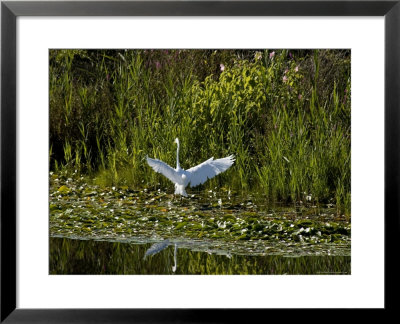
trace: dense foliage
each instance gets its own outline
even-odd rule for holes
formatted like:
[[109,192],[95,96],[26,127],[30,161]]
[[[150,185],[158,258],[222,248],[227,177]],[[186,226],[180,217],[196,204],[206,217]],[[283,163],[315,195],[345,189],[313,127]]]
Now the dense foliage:
[[216,158],[236,154],[236,163],[230,170],[205,184],[205,187],[219,185],[246,192],[253,191],[262,192],[270,201],[324,203],[335,204],[340,212],[350,213],[351,102],[350,51],[344,50],[50,50],[50,167],[52,171],[77,172],[93,177],[96,183],[104,186],[122,185],[134,188],[170,186],[165,178],[153,172],[144,161],[146,155],[160,159],[175,166],[175,154],[174,137],[181,140],[181,166],[187,169],[212,156]]

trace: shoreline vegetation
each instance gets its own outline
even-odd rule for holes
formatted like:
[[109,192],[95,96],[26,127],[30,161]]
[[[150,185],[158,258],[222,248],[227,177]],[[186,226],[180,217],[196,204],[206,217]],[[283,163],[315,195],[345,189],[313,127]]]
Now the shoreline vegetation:
[[197,164],[211,157],[218,158],[234,154],[236,158],[235,164],[227,171],[196,188],[188,188],[188,194],[219,188],[245,194],[261,194],[269,204],[305,205],[335,208],[337,215],[351,218],[351,59],[350,50],[49,50],[50,144],[49,157],[51,182],[56,178],[84,178],[93,185],[103,188],[114,187],[125,189],[174,192],[173,184],[150,168],[145,161],[146,155],[162,160],[172,166],[176,163],[174,140],[177,136],[183,145],[180,154],[182,168],[186,168]]

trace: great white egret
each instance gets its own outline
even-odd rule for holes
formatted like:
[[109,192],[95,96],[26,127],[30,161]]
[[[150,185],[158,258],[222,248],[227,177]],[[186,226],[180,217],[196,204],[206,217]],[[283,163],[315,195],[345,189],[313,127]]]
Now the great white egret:
[[153,169],[155,171],[162,174],[175,184],[175,194],[187,196],[185,189],[189,184],[192,187],[202,184],[220,173],[225,171],[233,164],[235,160],[233,155],[223,158],[214,160],[213,157],[198,165],[187,170],[181,169],[179,162],[179,150],[180,146],[178,138],[173,142],[177,144],[177,163],[176,170],[167,164],[157,159],[153,159],[146,157],[148,163]]

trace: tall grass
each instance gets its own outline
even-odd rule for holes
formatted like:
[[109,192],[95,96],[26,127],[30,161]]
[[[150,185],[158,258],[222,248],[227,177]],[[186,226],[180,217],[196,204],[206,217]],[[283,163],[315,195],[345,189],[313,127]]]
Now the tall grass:
[[51,169],[78,170],[93,177],[102,185],[125,185],[133,188],[166,186],[169,181],[154,172],[145,164],[145,156],[155,157],[172,165],[176,164],[173,140],[176,136],[182,142],[180,156],[182,167],[187,168],[197,164],[212,156],[217,157],[236,154],[236,162],[233,168],[208,182],[205,186],[221,185],[245,191],[263,191],[271,201],[326,203],[335,203],[340,212],[350,213],[350,52],[335,50],[313,51],[295,51],[173,50],[95,51],[51,50],[50,55],[50,121]]

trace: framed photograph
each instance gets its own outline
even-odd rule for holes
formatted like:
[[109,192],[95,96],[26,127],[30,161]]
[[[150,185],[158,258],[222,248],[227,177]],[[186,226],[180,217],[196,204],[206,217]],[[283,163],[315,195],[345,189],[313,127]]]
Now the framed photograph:
[[40,2],[2,1],[1,10],[1,322],[177,322],[232,322],[241,316],[265,315],[269,309],[358,308],[393,309],[394,300],[390,297],[399,283],[391,265],[398,235],[399,91],[399,26],[400,4],[396,1],[263,1],[56,1]]

